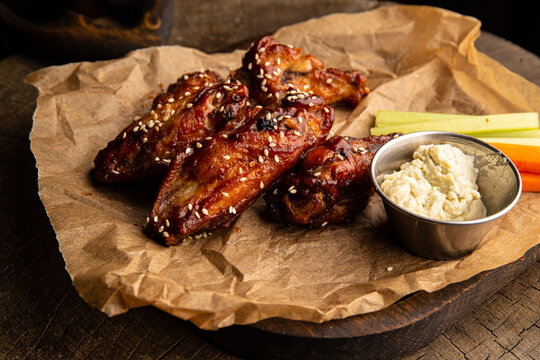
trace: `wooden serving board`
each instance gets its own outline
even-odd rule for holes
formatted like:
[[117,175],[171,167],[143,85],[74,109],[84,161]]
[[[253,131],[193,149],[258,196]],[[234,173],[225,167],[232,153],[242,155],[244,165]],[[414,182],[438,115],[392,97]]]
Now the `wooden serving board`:
[[433,293],[423,291],[415,293],[380,311],[327,322],[319,324],[274,318],[246,326],[233,326],[214,332],[200,331],[202,336],[219,346],[231,352],[248,358],[273,359],[393,359],[422,347],[439,335],[448,327],[477,307],[537,261],[540,257],[540,245],[536,245],[517,261],[480,274],[466,281],[450,285]]

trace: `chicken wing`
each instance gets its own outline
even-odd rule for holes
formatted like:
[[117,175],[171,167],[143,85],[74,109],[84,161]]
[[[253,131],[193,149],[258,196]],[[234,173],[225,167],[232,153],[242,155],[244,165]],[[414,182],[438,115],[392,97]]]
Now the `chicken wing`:
[[177,150],[181,151],[194,142],[202,140],[225,126],[229,120],[236,119],[246,106],[249,95],[246,86],[225,84],[218,75],[210,71],[183,75],[176,84],[171,85],[166,93],[158,96],[154,101],[151,111],[142,118],[137,118],[127,127],[95,157],[95,179],[101,182],[110,183],[136,179],[165,173]]
[[369,175],[369,168],[373,155],[380,147],[399,134],[391,134],[360,139],[337,136],[330,138],[316,147],[308,153],[298,168],[280,179],[272,189],[266,193],[264,197],[270,212],[274,217],[288,223],[319,227],[331,223],[340,223],[348,220],[365,208],[369,198],[373,191]]
[[190,157],[178,152],[170,170],[162,184],[159,193],[148,220],[148,230],[157,240],[166,245],[174,245],[180,243],[184,238],[199,233],[227,227],[267,189],[282,174],[294,167],[304,153],[326,137],[333,123],[334,114],[332,108],[326,106],[323,99],[317,95],[309,98],[289,100],[285,99],[279,104],[265,107],[244,124],[230,132],[222,132],[203,142],[201,147]]
[[302,55],[302,49],[289,45],[281,44],[268,35],[255,42],[245,55],[243,59],[243,66],[232,73],[232,77],[249,85],[251,96],[259,103],[276,102],[283,98],[288,90],[292,88],[305,92],[311,95],[315,94],[323,97],[327,104],[342,102],[352,105],[357,105],[360,101],[369,91],[366,85],[366,77],[358,70],[343,71],[335,69],[325,69],[323,61],[311,55]]

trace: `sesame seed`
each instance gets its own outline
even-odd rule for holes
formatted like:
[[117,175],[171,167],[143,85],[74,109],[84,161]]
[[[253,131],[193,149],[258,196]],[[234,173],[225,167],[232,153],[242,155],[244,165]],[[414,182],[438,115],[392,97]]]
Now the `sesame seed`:
[[162,161],[168,164],[170,164],[171,160],[172,159],[162,159]]
[[248,69],[251,70],[252,68],[252,63],[249,63],[248,65]]
[[281,130],[279,135],[281,139],[285,136],[284,135],[283,130],[282,132]]
[[160,161],[160,158],[159,157],[155,157],[154,161],[155,160],[156,161]]
[[268,138],[268,140],[271,144],[273,141],[273,140],[272,136],[269,135]]
[[321,225],[321,227],[323,227],[327,225],[329,223],[327,222],[323,222]]
[[222,192],[222,195],[225,197],[229,197],[229,194],[226,192]]
[[176,110],[174,109],[172,109],[170,113],[172,117],[173,114],[174,115]]
[[326,80],[327,85],[328,84],[332,83],[332,78],[331,80],[330,78]]
[[262,163],[264,162],[264,158],[260,155],[258,156],[258,160],[261,164]]
[[267,92],[268,90],[268,88],[266,86],[262,85],[261,84],[261,89],[263,92]]
[[386,268],[386,271],[390,271],[389,272],[393,270],[393,268],[394,267],[390,266]]
[[216,95],[217,98],[219,98],[223,95],[222,94],[218,92]]
[[293,185],[289,187],[288,190],[289,191],[293,190],[295,187],[294,185]]
[[326,107],[324,107],[324,111],[327,113],[329,113],[329,109]]
[[191,92],[187,91],[184,93],[184,96],[188,96],[191,95]]
[[226,134],[222,134],[221,137],[226,139],[227,137],[228,139],[228,135]]
[[330,130],[329,133],[330,136],[334,136],[336,134],[334,132]]
[[266,66],[269,66],[270,64],[270,62],[268,61],[267,62],[266,61],[264,65]]
[[124,132],[122,136],[122,137],[124,140],[127,136],[128,135]]
[[344,160],[344,158],[341,154],[337,154],[337,156],[340,160]]
[[299,136],[302,134],[298,131],[296,129],[293,133],[298,136]]
[[165,220],[165,225],[168,227],[170,227],[170,223],[168,219]]
[[192,103],[188,103],[186,106],[186,108],[190,108],[194,105]]
[[298,190],[294,189],[289,191],[291,194],[295,194],[297,191]]
[[280,163],[278,162],[280,161],[278,155],[274,155],[274,159],[276,163]]
[[393,138],[396,138],[400,136],[399,134],[395,134],[394,133]]
[[277,63],[279,66],[280,62],[280,58],[277,59]]
[[137,115],[134,117],[134,121],[139,121],[137,120],[141,119],[141,116]]
[[115,174],[119,174],[119,172],[115,170],[113,170],[111,171]]
[[269,150],[268,149],[264,149],[264,155],[267,156],[269,155]]
[[321,175],[321,172],[317,172],[313,174],[316,178],[317,177]]
[[260,189],[263,189],[264,188],[264,184],[261,180],[259,185]]
[[191,148],[187,147],[189,148],[186,148],[185,153],[188,154],[191,152]]
[[133,132],[137,132],[139,130],[139,126],[135,126],[133,129]]
[[279,76],[280,72],[279,68],[275,70],[274,69],[273,74],[277,76],[278,74]]
[[303,120],[301,116],[298,117],[298,122],[301,123],[302,123]]
[[238,168],[238,173],[241,174],[243,173],[243,169],[242,168]]
[[167,100],[169,103],[175,102],[174,101],[174,97],[173,99],[172,97]]
[[311,107],[314,106],[314,103],[310,102],[308,105]]
[[270,147],[274,147],[278,145],[277,144],[272,142],[272,143],[269,144]]
[[201,148],[202,146],[203,145],[199,142],[196,142],[196,146],[197,148]]
[[270,79],[273,77],[269,74],[265,74],[264,76],[266,79]]
[[191,210],[193,209],[193,206],[190,202],[188,205],[188,209]]
[[184,75],[183,78],[185,80],[186,80],[190,77],[188,75]]
[[204,209],[203,207],[202,212],[204,215],[208,215],[209,213],[207,209],[205,207]]
[[255,108],[260,109],[264,108],[261,106],[263,105],[256,105]]
[[161,234],[165,237],[169,237],[169,233],[165,231]]
[[163,117],[163,121],[168,121],[170,119],[170,115],[168,114],[167,114]]
[[256,165],[256,161],[251,161],[249,164],[250,167],[252,167]]
[[291,115],[284,115],[284,118],[291,119]]
[[245,177],[241,177],[239,180],[242,182],[246,181],[248,179]]
[[209,136],[204,139],[206,140],[211,140],[212,138],[213,137]]
[[150,218],[148,217],[146,217],[146,223],[147,225],[150,221]]
[[158,216],[157,215],[155,216],[154,217],[153,219],[155,223],[156,222],[158,221]]
[[158,229],[159,234],[160,233],[163,232],[164,228],[164,227],[162,224]]
[[198,212],[196,211],[194,211],[195,216],[200,219],[200,216]]
[[223,157],[225,160],[229,160],[230,158],[230,156],[228,155],[223,155]]
[[270,120],[271,116],[270,112],[269,114],[268,112],[265,116],[266,120]]
[[232,91],[233,89],[230,87],[228,86],[224,86],[222,87],[228,91]]

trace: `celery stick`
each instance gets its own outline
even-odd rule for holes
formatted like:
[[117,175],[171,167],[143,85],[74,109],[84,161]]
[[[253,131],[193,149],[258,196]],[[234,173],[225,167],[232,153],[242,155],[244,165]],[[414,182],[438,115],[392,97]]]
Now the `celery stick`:
[[473,136],[480,138],[504,137],[509,138],[540,138],[540,129],[535,129],[531,130],[523,130],[511,131],[489,132],[483,132],[475,133]]
[[540,148],[540,138],[507,138],[505,137],[501,138],[495,137],[493,138],[478,138],[481,140],[485,142],[492,143],[498,143],[511,144],[520,145],[535,146],[539,146]]
[[[531,130],[539,128],[538,113],[524,113],[527,114],[534,114],[534,116],[525,116],[523,113],[518,116],[511,114],[502,114],[498,116],[471,116],[464,118],[458,118],[451,120],[430,121],[408,124],[391,125],[380,127],[375,127],[371,129],[372,135],[386,134],[396,132],[408,133],[412,132],[429,130],[448,131],[472,135],[481,134],[484,138],[486,133],[491,133],[522,130]],[[506,137],[506,135],[499,135],[496,137]]]
[[376,126],[382,126],[398,124],[405,124],[430,121],[445,120],[451,119],[469,117],[474,115],[451,114],[420,112],[401,111],[387,110],[378,110],[375,121]]
[[437,121],[450,120],[466,118],[480,118],[499,119],[497,118],[506,119],[509,121],[513,121],[518,118],[525,118],[538,119],[538,113],[534,112],[484,115],[472,115],[450,114],[429,113],[423,112],[390,111],[383,110],[379,110],[376,117],[375,124],[377,126],[383,126],[418,123],[424,122]]

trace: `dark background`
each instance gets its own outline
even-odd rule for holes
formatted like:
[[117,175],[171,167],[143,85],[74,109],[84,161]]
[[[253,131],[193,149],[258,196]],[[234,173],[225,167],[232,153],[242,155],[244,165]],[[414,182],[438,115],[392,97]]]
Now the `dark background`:
[[[32,46],[4,23],[11,21],[10,17],[2,19],[2,6],[6,6],[14,12],[35,23],[45,23],[56,20],[64,14],[62,9],[68,8],[76,12],[85,14],[92,18],[98,18],[107,15],[127,27],[133,26],[141,14],[141,7],[146,5],[151,1],[145,0],[56,0],[43,1],[29,0],[0,0],[0,59],[18,52],[30,52]],[[537,38],[538,32],[538,13],[533,7],[534,2],[516,0],[512,1],[506,0],[457,0],[423,1],[419,0],[409,1],[405,0],[398,3],[430,5],[445,8],[466,15],[475,17],[482,22],[482,30],[490,32],[514,43],[540,56],[540,42]],[[183,1],[175,1],[175,6],[182,6]]]
[[431,1],[408,1],[406,0],[399,3],[430,5],[448,9],[466,15],[472,16],[478,19],[482,22],[481,30],[489,32],[499,36],[516,44],[537,55],[540,55],[540,41],[538,38],[539,32],[538,28],[539,12],[533,5],[538,1],[508,0],[496,0],[492,1],[484,0],[455,0],[451,1],[447,0]]

